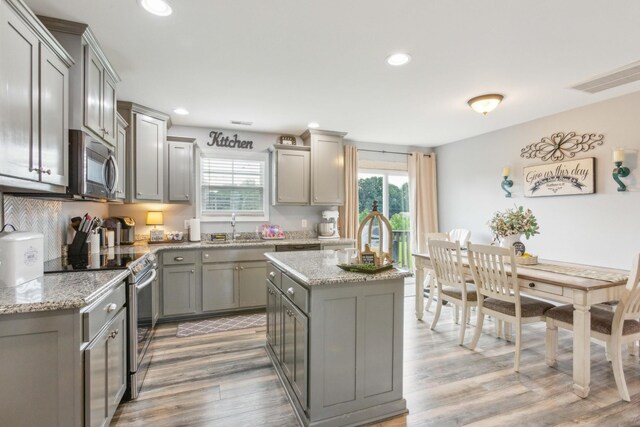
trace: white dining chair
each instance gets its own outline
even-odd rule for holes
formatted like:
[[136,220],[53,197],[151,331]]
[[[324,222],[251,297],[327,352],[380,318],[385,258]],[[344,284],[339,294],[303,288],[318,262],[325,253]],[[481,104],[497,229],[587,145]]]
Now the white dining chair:
[[[624,291],[616,306],[615,311],[606,310],[595,306],[591,308],[591,337],[598,341],[605,343],[607,355],[611,358],[613,372],[619,395],[624,401],[631,401],[625,378],[622,363],[622,344],[634,344],[640,337],[640,308],[640,253],[634,259],[632,268]],[[558,336],[557,327],[573,330],[573,305],[563,305],[546,311],[547,330],[546,335],[546,361],[549,366],[556,366]]]
[[[482,330],[485,315],[490,315],[498,321],[503,321],[513,324],[516,333],[514,371],[519,372],[522,335],[522,324],[545,320],[544,312],[555,306],[536,299],[520,295],[514,249],[468,243],[468,259],[477,292],[477,319],[475,332],[470,348],[475,349],[478,343]],[[504,258],[510,259],[511,274],[507,275]]]
[[443,302],[446,301],[454,304],[454,311],[460,309],[462,320],[460,321],[459,340],[459,345],[463,345],[470,307],[476,306],[477,302],[477,294],[473,286],[467,283],[467,279],[464,273],[459,242],[450,242],[443,240],[428,240],[429,252],[433,266],[437,283],[438,295],[436,312],[430,328],[435,329],[439,319]]
[[[423,285],[423,290],[429,288],[429,294],[425,308],[426,311],[429,311],[435,297],[435,292],[436,288],[435,281],[435,273],[430,269],[426,269],[425,282]],[[428,240],[448,240],[448,233],[433,232],[435,233],[425,233],[424,237],[427,243],[427,254],[428,252]]]
[[452,229],[448,234],[448,240],[453,242],[454,241],[459,241],[462,249],[466,249],[471,237],[471,231],[467,229]]

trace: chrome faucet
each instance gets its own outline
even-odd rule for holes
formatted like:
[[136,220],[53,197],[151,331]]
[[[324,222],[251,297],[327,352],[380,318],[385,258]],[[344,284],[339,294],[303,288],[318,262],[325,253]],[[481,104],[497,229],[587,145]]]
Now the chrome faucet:
[[232,241],[235,241],[236,239],[236,228],[235,230],[236,224],[236,214],[234,213],[232,213],[231,217],[232,235]]

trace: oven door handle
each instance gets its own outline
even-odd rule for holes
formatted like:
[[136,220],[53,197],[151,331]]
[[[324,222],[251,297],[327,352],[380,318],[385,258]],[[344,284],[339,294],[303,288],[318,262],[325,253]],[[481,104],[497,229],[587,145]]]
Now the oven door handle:
[[135,285],[137,290],[141,290],[150,284],[157,276],[157,271],[155,268],[153,271],[152,269],[151,277],[143,282]]

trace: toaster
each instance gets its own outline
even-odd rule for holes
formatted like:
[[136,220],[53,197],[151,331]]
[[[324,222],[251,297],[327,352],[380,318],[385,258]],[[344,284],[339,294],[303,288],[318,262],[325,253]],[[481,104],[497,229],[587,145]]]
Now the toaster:
[[[7,223],[0,233],[0,287],[14,287],[24,283],[43,276],[44,265],[43,250],[43,234],[39,233],[16,231],[14,227]],[[3,230],[9,226],[15,230],[11,232]]]

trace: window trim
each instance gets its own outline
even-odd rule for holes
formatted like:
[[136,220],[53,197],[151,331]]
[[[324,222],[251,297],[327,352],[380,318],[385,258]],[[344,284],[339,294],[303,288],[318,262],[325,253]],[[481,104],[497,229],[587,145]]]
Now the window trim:
[[236,222],[260,222],[269,221],[270,212],[269,197],[269,166],[269,154],[264,152],[242,153],[222,153],[207,151],[201,151],[196,167],[196,184],[197,188],[196,195],[196,217],[202,222],[229,222],[231,218],[230,213],[210,214],[203,214],[202,210],[201,189],[202,176],[201,173],[201,164],[203,158],[212,158],[230,160],[258,160],[264,162],[263,179],[263,215],[244,215],[236,214]]

